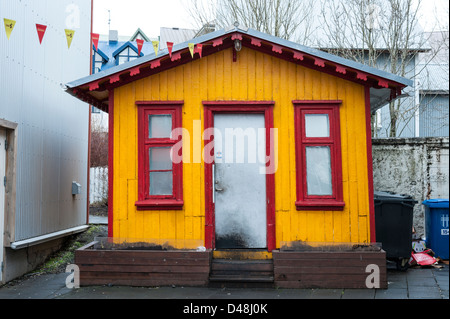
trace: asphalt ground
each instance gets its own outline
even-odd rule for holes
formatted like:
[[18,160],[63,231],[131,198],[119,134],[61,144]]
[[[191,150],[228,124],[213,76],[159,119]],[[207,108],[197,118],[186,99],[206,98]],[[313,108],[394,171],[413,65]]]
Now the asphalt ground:
[[399,299],[449,299],[449,266],[441,263],[442,268],[429,267],[425,268],[409,268],[406,272],[388,268],[388,289],[283,289],[261,288],[220,288],[198,287],[140,287],[118,286],[91,286],[76,288],[67,288],[65,283],[70,273],[45,274],[22,278],[18,283],[7,284],[0,288],[0,299],[181,299],[274,299]]
[[[105,314],[106,309],[111,310],[121,301],[140,300],[146,302],[135,309],[141,310],[161,308],[166,315],[179,315],[172,318],[195,317],[221,317],[225,318],[244,317],[282,318],[283,313],[290,317],[293,311],[312,308],[321,313],[346,313],[355,307],[353,302],[349,309],[345,300],[358,300],[358,305],[364,305],[364,301],[380,302],[385,301],[414,300],[413,304],[400,307],[390,307],[389,314],[394,308],[400,314],[413,315],[420,299],[434,302],[444,302],[444,306],[449,307],[449,264],[439,263],[440,268],[431,267],[415,267],[402,271],[396,270],[394,266],[388,267],[388,289],[282,289],[260,288],[220,288],[198,287],[140,287],[118,286],[92,286],[76,288],[67,288],[66,283],[69,273],[46,274],[24,277],[0,287],[0,302],[6,304],[28,300],[35,301],[50,300],[60,302],[77,302],[84,300],[93,305],[90,309],[100,310],[100,314]],[[376,312],[385,313],[387,307],[368,307],[371,313]],[[108,307],[94,307],[109,299]],[[432,309],[432,313],[439,308],[435,306],[430,307],[423,305],[422,309]],[[331,307],[322,307],[324,301],[333,302]],[[20,310],[35,312],[33,307]]]

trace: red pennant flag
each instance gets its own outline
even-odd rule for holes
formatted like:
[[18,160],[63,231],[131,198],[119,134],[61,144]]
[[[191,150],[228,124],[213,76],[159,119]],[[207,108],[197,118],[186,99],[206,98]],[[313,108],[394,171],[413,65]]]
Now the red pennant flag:
[[91,33],[91,37],[94,45],[94,47],[96,51],[98,50],[99,34],[93,33]]
[[43,38],[46,31],[47,26],[39,24],[36,24],[36,27],[39,39],[40,45],[42,42]]
[[197,51],[199,54],[200,58],[202,58],[202,46],[204,45],[200,44],[197,44]]
[[136,39],[138,50],[138,56],[142,55],[141,54],[141,51],[143,46],[144,40],[140,39]]
[[167,46],[169,53],[169,55],[172,59],[172,51],[174,43],[172,42],[167,42]]

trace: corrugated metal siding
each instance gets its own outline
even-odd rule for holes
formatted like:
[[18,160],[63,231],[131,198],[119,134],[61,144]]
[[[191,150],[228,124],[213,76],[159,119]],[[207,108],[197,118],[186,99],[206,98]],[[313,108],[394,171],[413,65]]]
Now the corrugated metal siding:
[[188,29],[173,28],[169,28],[161,27],[160,30],[160,50],[165,50],[167,47],[167,41],[172,42],[176,44],[182,43],[189,40],[193,38],[197,32],[196,30]]
[[[0,118],[17,123],[17,143],[15,241],[22,240],[81,225],[86,224],[89,111],[88,105],[77,100],[65,93],[61,88],[60,84],[88,75],[90,66],[90,52],[91,0],[65,0],[61,1],[47,0],[27,0],[23,1],[0,1],[1,18],[17,20],[9,42],[4,31],[0,32],[0,97]],[[75,35],[71,46],[68,50],[64,29],[69,28],[70,16],[79,12],[79,28],[74,28]],[[39,44],[35,23],[48,25],[42,44]],[[75,197],[71,196],[71,184],[74,180],[82,184],[82,194]]]
[[420,137],[438,137],[449,136],[449,94],[430,94],[432,93],[422,96],[421,95],[420,114],[420,128],[419,126]]
[[419,74],[420,90],[436,90],[449,91],[449,63],[434,64],[430,64],[426,65],[419,65],[418,69],[422,71]]

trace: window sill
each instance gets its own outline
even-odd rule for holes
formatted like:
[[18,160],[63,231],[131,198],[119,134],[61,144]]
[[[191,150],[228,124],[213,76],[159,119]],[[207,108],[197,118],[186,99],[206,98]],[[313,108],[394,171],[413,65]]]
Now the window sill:
[[136,208],[137,206],[137,210],[182,210],[184,203],[182,200],[164,199],[149,199],[151,200],[147,200],[137,201],[135,203]]
[[346,204],[342,201],[328,201],[322,200],[324,201],[296,201],[295,203],[297,211],[298,210],[312,210],[331,211],[342,211],[345,205]]

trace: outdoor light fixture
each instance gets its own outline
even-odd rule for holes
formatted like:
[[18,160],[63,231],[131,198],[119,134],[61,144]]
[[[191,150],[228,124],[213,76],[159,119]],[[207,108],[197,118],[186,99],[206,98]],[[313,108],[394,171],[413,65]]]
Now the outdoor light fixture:
[[237,52],[241,51],[242,47],[241,41],[237,39],[236,39],[234,43],[234,47]]

